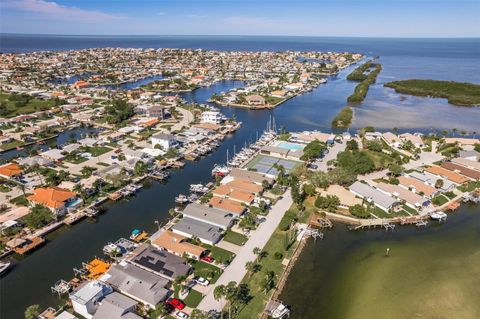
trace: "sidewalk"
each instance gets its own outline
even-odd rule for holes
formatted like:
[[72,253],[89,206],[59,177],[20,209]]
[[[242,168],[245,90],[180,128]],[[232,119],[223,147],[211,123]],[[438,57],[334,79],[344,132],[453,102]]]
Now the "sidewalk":
[[213,310],[222,311],[222,302],[215,300],[213,292],[216,286],[221,285],[225,285],[232,281],[240,283],[246,273],[245,264],[250,261],[254,261],[257,256],[252,252],[255,247],[263,248],[277,228],[286,211],[287,211],[293,203],[289,189],[284,195],[284,197],[275,204],[267,216],[265,222],[261,224],[252,234],[250,238],[247,242],[241,249],[233,261],[225,270],[216,283],[209,286],[205,297],[198,306],[198,309],[205,311]]

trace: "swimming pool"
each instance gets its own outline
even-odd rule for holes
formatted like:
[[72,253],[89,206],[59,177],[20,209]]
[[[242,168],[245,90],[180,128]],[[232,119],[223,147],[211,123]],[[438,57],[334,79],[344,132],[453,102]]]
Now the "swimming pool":
[[278,147],[291,150],[300,150],[304,148],[304,145],[293,143],[283,141],[279,143],[278,142],[277,147]]

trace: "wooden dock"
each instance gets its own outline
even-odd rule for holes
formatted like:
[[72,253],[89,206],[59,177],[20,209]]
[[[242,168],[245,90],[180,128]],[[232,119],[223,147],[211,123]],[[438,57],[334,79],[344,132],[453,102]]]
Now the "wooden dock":
[[27,243],[21,246],[14,249],[15,252],[22,255],[36,248],[44,243],[46,241],[41,237],[35,237],[27,240]]

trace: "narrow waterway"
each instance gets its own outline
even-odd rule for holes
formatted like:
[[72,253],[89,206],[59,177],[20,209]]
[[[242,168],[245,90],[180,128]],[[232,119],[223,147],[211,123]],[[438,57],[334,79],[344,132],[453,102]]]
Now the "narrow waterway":
[[[468,319],[480,318],[480,206],[464,205],[456,212],[450,215],[444,225],[433,222],[426,228],[417,228],[413,226],[398,227],[392,232],[378,231],[348,231],[344,225],[336,224],[333,230],[326,232],[325,239],[317,242],[310,240],[291,272],[280,299],[291,306],[292,312],[290,318],[355,319],[386,318],[393,319],[416,318],[430,319],[445,318]],[[385,255],[389,247],[389,256]]]
[[[29,305],[37,303],[44,307],[58,304],[59,300],[50,291],[50,287],[59,279],[70,279],[73,275],[72,268],[80,266],[82,261],[87,261],[95,256],[101,256],[103,247],[106,243],[129,235],[132,229],[137,228],[153,232],[156,228],[155,221],[164,222],[168,217],[168,209],[174,206],[174,199],[177,194],[187,192],[191,183],[207,182],[211,180],[211,170],[215,164],[226,162],[227,148],[232,155],[234,146],[238,150],[246,143],[253,142],[258,134],[264,130],[270,116],[274,116],[278,127],[285,124],[289,130],[320,129],[328,129],[332,118],[344,104],[347,96],[353,89],[354,84],[342,80],[349,73],[348,69],[343,71],[337,76],[330,78],[328,83],[319,87],[311,92],[293,99],[273,110],[248,110],[236,108],[221,108],[227,116],[234,116],[243,123],[239,130],[225,139],[220,147],[210,155],[196,162],[188,162],[183,169],[174,171],[166,184],[154,181],[150,182],[135,197],[128,201],[112,202],[105,205],[106,212],[98,217],[96,221],[85,220],[71,227],[65,227],[49,235],[47,244],[26,257],[13,256],[14,268],[0,280],[1,310],[1,318],[22,318],[24,309]],[[205,103],[213,93],[218,93],[243,85],[241,81],[221,81],[209,87],[199,89],[182,95],[188,102]],[[69,132],[61,136],[68,138]]]

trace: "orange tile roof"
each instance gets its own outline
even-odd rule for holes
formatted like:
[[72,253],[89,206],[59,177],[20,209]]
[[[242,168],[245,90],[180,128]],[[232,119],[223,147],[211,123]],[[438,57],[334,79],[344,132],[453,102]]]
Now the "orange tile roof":
[[403,176],[398,177],[398,178],[400,185],[402,185],[408,188],[413,187],[414,187],[417,192],[422,192],[426,196],[430,196],[436,193],[438,191],[435,188],[425,184],[415,179],[409,177]]
[[226,196],[230,193],[231,189],[231,188],[226,185],[221,185],[214,189],[213,188],[212,194],[216,196],[222,196],[220,197]]
[[258,193],[262,191],[263,187],[262,186],[246,180],[242,179],[236,179],[232,181],[225,184],[231,188],[234,188],[241,189],[248,192],[254,193]]
[[147,127],[152,126],[159,122],[159,120],[157,119],[151,119],[144,122],[141,122],[140,125],[141,126]]
[[252,202],[255,197],[252,191],[247,191],[243,189],[229,186],[231,185],[228,183],[224,185],[221,185],[212,191],[213,195],[216,196],[223,197],[227,197],[233,200],[248,203],[248,204]]
[[469,181],[469,179],[459,174],[441,167],[436,166],[432,166],[425,169],[425,171],[426,171],[433,174],[443,176],[447,178],[449,180],[453,182],[458,184],[462,184]]
[[215,208],[221,209],[225,211],[240,214],[242,214],[245,209],[245,207],[243,206],[238,202],[229,199],[225,199],[217,197],[212,197],[209,202],[210,205]]
[[190,243],[185,241],[186,237],[175,233],[171,231],[166,231],[151,243],[154,245],[165,249],[176,254],[181,256],[185,253],[195,256],[199,258],[206,249],[196,245]]
[[59,208],[65,205],[65,201],[77,195],[75,193],[61,188],[55,187],[48,188],[38,188],[34,190],[34,194],[27,197],[28,200],[37,203],[44,205],[51,208]]
[[10,163],[0,166],[0,175],[10,177],[18,175],[22,173],[22,170],[20,166],[14,163]]

